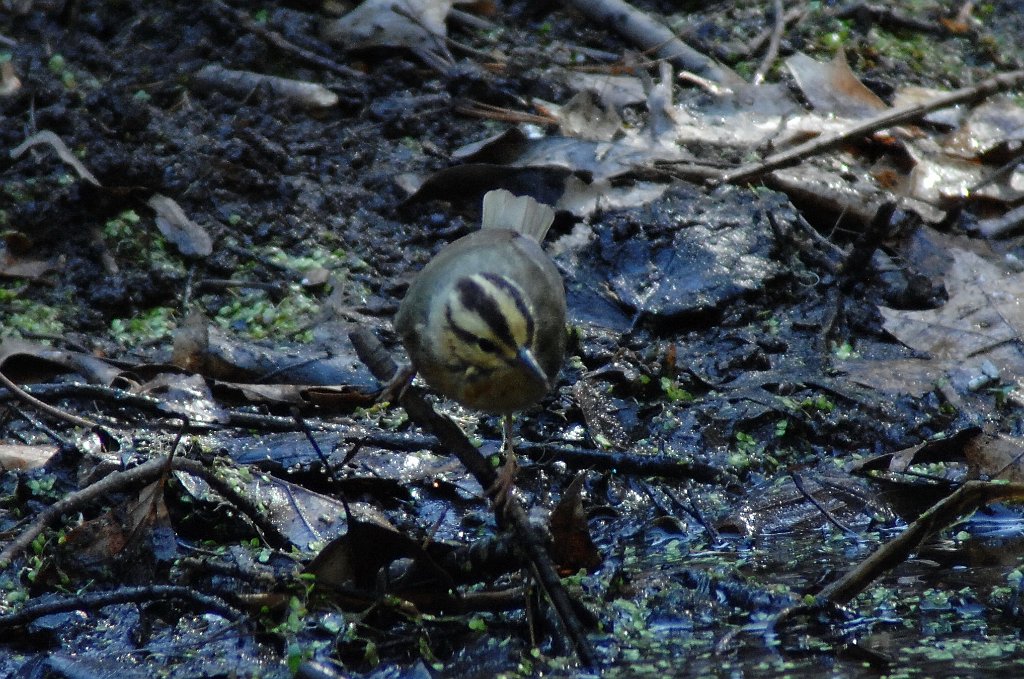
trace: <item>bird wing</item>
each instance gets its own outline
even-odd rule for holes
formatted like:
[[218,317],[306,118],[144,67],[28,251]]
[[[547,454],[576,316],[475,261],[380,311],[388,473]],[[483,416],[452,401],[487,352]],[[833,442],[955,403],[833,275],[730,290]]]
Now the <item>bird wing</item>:
[[528,196],[518,197],[503,188],[487,192],[483,199],[482,229],[500,228],[513,230],[533,238],[538,242],[542,242],[554,219],[555,214],[552,208]]

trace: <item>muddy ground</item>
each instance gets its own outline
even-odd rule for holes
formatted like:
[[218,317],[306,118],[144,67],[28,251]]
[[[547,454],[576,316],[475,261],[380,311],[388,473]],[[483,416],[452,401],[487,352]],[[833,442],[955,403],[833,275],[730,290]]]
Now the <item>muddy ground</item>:
[[[53,504],[98,479],[176,451],[184,466],[113,488],[65,509],[0,571],[0,615],[43,602],[73,601],[66,609],[2,623],[0,675],[30,677],[130,674],[141,676],[469,676],[579,673],[578,654],[522,561],[522,545],[502,535],[480,484],[450,454],[450,442],[411,422],[402,407],[372,405],[375,381],[350,347],[349,332],[368,327],[400,361],[405,358],[389,323],[412,276],[440,247],[477,227],[482,192],[504,186],[555,203],[568,172],[496,170],[442,181],[411,198],[409,187],[464,161],[452,153],[516,125],[498,116],[467,115],[485,105],[534,115],[574,94],[549,68],[567,62],[607,74],[637,71],[635,46],[574,10],[531,1],[467,8],[486,24],[449,20],[455,65],[439,70],[407,50],[389,47],[347,53],[320,38],[323,26],[347,8],[310,2],[268,2],[239,14],[223,3],[0,2],[0,62],[10,62],[21,87],[0,97],[0,225],[6,240],[0,294],[0,370],[60,412],[49,412],[0,388],[0,449],[41,454],[40,467],[7,470],[0,481],[0,527],[11,541]],[[926,228],[916,215],[899,211],[878,228],[760,183],[711,187],[646,168],[636,176],[670,188],[648,205],[559,214],[549,238],[569,299],[570,350],[555,391],[518,419],[520,499],[537,525],[583,547],[556,559],[602,671],[703,676],[1005,674],[1020,666],[1021,518],[1002,504],[937,533],[849,603],[776,627],[771,616],[820,592],[973,473],[957,451],[924,461],[912,476],[868,480],[862,462],[940,438],[1021,434],[1021,410],[1008,395],[1012,375],[978,390],[879,388],[845,363],[921,357],[884,330],[880,308],[935,309],[949,298],[940,266],[981,215],[973,204]],[[782,34],[781,56],[801,51],[827,60],[842,45],[857,76],[883,98],[908,82],[949,91],[1020,67],[1021,16],[1014,2],[978,4],[974,31],[964,35],[890,27],[866,10],[843,18],[826,2]],[[637,6],[679,18],[681,35],[748,77],[761,59],[739,49],[771,24],[771,3],[723,3],[704,9],[652,2]],[[197,74],[210,65],[323,84],[337,101],[311,108],[257,87],[239,90],[203,84]],[[452,414],[486,456],[500,450],[500,422],[430,396],[437,409]],[[43,143],[13,158],[8,152],[42,130],[52,131],[96,179],[90,182]],[[548,516],[580,472],[582,521],[564,533]],[[170,238],[150,202],[155,193],[172,198],[194,225]],[[906,2],[900,9],[929,25],[951,12],[933,3]],[[991,245],[992,259],[1022,253],[1018,238]],[[460,550],[476,543],[497,554],[479,566]],[[751,159],[733,153],[705,160],[726,168]],[[643,105],[623,110],[628,125],[645,125]],[[876,250],[913,266],[879,269]],[[463,581],[437,563],[472,563]],[[343,542],[352,509],[365,531]],[[304,432],[308,429],[333,470],[330,474]],[[767,80],[793,84],[778,64]],[[807,246],[809,229],[832,246]],[[122,599],[88,599],[91,594],[121,591]]]

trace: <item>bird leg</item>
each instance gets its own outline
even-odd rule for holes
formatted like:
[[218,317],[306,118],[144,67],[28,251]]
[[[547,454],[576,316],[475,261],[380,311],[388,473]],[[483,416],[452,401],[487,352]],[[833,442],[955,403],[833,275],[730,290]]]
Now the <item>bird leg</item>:
[[378,403],[382,402],[397,403],[416,375],[417,369],[411,364],[400,366],[393,376],[382,388],[376,399]]
[[514,488],[519,467],[513,444],[512,415],[503,415],[503,439],[502,452],[506,461],[498,471],[496,481],[487,489],[487,493],[491,498],[496,508],[503,511],[507,504],[511,493]]

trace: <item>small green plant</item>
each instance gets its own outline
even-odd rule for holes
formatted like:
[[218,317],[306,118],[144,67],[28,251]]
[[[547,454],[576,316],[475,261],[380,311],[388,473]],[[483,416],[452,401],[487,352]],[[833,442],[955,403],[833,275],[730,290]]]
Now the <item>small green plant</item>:
[[175,310],[168,307],[156,307],[141,312],[127,319],[115,319],[111,321],[110,332],[113,339],[123,345],[131,345],[166,338],[170,336],[175,327],[174,319]]
[[663,392],[668,399],[673,402],[678,402],[689,403],[695,399],[692,394],[678,384],[678,382],[666,377],[660,377],[660,385]]
[[312,332],[304,327],[308,322],[310,317],[319,310],[319,305],[299,284],[293,284],[288,287],[288,293],[283,299],[276,303],[269,299],[263,291],[244,293],[220,309],[215,316],[216,323],[224,329],[244,333],[254,339],[262,339],[270,337],[292,336],[299,341],[312,341]]
[[737,432],[735,436],[737,450],[741,453],[747,455],[756,453],[760,450],[760,445],[756,438],[745,432]]
[[114,218],[109,220],[104,224],[103,231],[104,237],[115,240],[131,239],[137,230],[137,226],[141,219],[137,213],[133,210],[126,210]]
[[32,494],[34,496],[42,500],[51,501],[58,499],[58,495],[54,490],[56,482],[56,477],[52,475],[46,475],[39,477],[30,479],[26,482],[26,486]]
[[62,318],[67,315],[56,308],[21,297],[21,293],[26,287],[18,285],[10,287],[0,287],[0,336],[19,336],[28,334],[57,336],[63,334],[64,328]]
[[852,346],[849,342],[845,342],[835,347],[833,352],[835,357],[840,360],[848,360],[852,358],[855,358],[859,355],[854,350]]
[[74,74],[68,67],[65,58],[58,53],[51,56],[47,65],[50,71],[59,77],[66,88],[71,89],[76,86],[76,82]]

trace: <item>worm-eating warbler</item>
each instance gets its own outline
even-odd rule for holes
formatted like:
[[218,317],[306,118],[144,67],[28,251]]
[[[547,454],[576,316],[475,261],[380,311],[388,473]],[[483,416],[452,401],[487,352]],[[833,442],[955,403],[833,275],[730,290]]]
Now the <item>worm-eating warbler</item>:
[[420,272],[408,290],[398,310],[395,325],[414,367],[432,388],[466,406],[490,413],[505,415],[506,452],[511,456],[508,416],[539,401],[550,388],[563,362],[566,338],[564,288],[560,273],[540,245],[555,216],[553,210],[529,197],[516,197],[506,190],[494,190],[484,195],[482,228],[444,247]]

